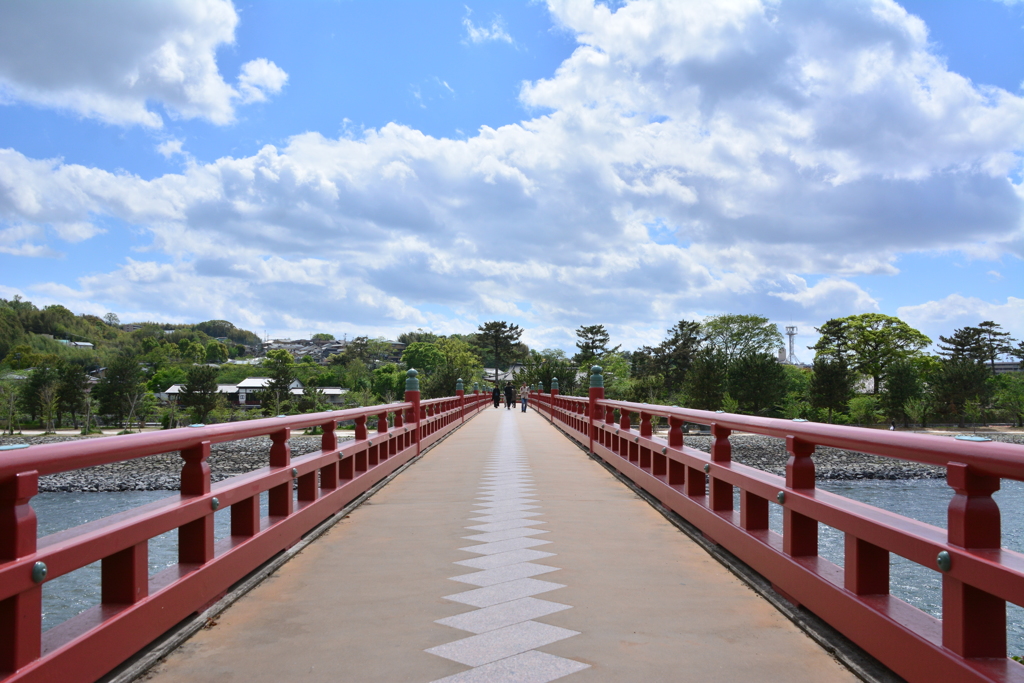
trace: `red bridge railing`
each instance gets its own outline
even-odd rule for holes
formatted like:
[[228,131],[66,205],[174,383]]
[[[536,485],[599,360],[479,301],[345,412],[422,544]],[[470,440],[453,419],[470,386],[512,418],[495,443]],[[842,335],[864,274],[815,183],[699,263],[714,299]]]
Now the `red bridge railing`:
[[[531,393],[531,405],[575,439],[767,579],[784,598],[813,612],[907,681],[1024,681],[1024,666],[1006,657],[1006,602],[1024,606],[1024,555],[1001,548],[1000,511],[991,495],[1000,488],[1000,479],[1024,480],[1024,447],[998,442],[976,443],[948,438],[605,400],[601,375],[592,377],[589,399],[558,395],[557,388],[550,393]],[[953,494],[948,511],[948,531],[816,488],[813,453],[818,445],[945,467]],[[890,594],[890,552],[942,575],[942,619],[936,618]],[[735,430],[783,439],[789,455],[784,478],[732,461],[730,435]],[[833,527],[845,535],[843,567],[818,556],[818,523]],[[710,454],[684,446],[683,423],[709,425],[712,439]],[[769,504],[782,506],[783,534],[769,530]],[[655,415],[668,419],[667,440],[653,435],[651,421]],[[735,489],[739,490],[739,510],[733,509]]]
[[[421,401],[418,389],[406,391],[405,402],[362,408],[36,446],[0,453],[0,681],[83,683],[101,677],[187,617],[209,607],[233,585],[281,551],[479,411],[490,398],[478,393]],[[180,450],[183,461],[180,495],[38,539],[31,499],[37,493],[39,476]],[[101,604],[41,633],[42,584],[97,561],[101,562]],[[211,444],[266,435],[272,439],[268,466],[212,484],[208,459]],[[178,563],[153,577],[148,576],[148,540],[177,528]],[[292,459],[288,439],[292,430],[320,426],[323,431],[320,451]],[[218,542],[214,536],[214,512],[230,507],[230,536]],[[355,439],[339,444],[336,431],[338,422],[355,422]],[[260,493],[268,493],[269,516],[260,517]],[[376,432],[367,432],[366,420],[377,416]]]

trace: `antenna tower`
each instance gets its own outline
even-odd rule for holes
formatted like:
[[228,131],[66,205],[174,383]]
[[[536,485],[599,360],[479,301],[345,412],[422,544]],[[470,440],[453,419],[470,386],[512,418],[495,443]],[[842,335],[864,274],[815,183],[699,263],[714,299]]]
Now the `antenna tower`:
[[789,340],[788,363],[794,365],[798,364],[798,361],[795,355],[794,348],[795,338],[798,328],[795,326],[786,326],[786,335],[788,336]]

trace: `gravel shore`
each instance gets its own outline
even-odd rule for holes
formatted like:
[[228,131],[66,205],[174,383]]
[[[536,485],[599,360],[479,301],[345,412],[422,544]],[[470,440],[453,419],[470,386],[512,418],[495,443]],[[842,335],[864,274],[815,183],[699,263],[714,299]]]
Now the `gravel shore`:
[[[102,492],[144,490],[179,490],[180,473],[183,462],[177,452],[173,452],[127,461],[40,477],[39,492]],[[270,437],[256,437],[238,441],[212,445],[209,461],[212,481],[216,482],[235,475],[263,467],[269,463]],[[292,435],[290,441],[292,457],[320,450],[321,436]],[[19,443],[42,444],[77,440],[84,437],[51,437],[0,437],[0,445]],[[351,439],[351,435],[339,432],[339,441]]]
[[[40,492],[99,492],[139,490],[178,490],[182,462],[177,452],[41,477]],[[817,477],[822,480],[897,479],[943,478],[946,474],[943,468],[822,447],[814,455]],[[214,482],[265,466],[269,459],[270,437],[258,437],[235,442],[213,445],[209,461]],[[731,437],[734,461],[783,476],[787,457],[782,439],[747,434],[736,434]],[[320,436],[293,435],[290,441],[293,457],[319,450]],[[19,443],[39,444],[76,440],[83,437],[50,436],[46,437],[1,437],[0,445]],[[686,435],[686,446],[709,452],[710,436]],[[1024,445],[1024,434],[984,434],[993,440]],[[353,437],[342,432],[338,437],[345,439]]]

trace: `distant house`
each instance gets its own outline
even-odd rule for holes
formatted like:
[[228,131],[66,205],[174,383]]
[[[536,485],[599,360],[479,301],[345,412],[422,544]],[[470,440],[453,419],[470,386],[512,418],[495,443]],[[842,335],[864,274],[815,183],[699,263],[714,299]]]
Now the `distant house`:
[[[163,392],[156,392],[155,396],[160,400],[176,403],[179,396],[182,392],[184,384],[174,384]],[[217,392],[227,396],[230,403],[239,403],[238,390],[237,385],[231,384],[217,384]]]
[[[272,379],[265,377],[251,377],[243,380],[237,384],[238,402],[241,405],[259,405],[256,395],[265,389]],[[298,389],[300,393],[303,386],[299,380],[294,380],[289,386],[290,390]]]
[[1014,361],[1012,362],[996,362],[994,365],[995,374],[1002,374],[1020,372],[1022,371],[1021,364],[1020,362]]
[[[344,388],[336,387],[317,387],[324,395],[324,402],[333,406],[343,406],[345,401],[344,396],[349,390]],[[297,398],[301,398],[304,389],[290,389],[290,393]]]

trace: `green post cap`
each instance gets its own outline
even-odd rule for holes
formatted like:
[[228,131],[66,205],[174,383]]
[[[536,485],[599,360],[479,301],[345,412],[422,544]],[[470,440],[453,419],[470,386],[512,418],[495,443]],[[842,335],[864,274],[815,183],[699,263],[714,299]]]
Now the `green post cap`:
[[551,388],[553,391],[559,389],[559,382],[557,377],[553,377],[551,381]]
[[595,365],[591,367],[590,388],[604,388],[602,369],[599,365]]
[[478,391],[479,389],[479,384],[478,382],[474,382],[473,385],[474,391]]
[[462,379],[458,377],[456,384],[456,391],[463,391],[464,389],[464,384]]
[[414,369],[407,370],[406,391],[420,391],[418,376],[418,372]]

